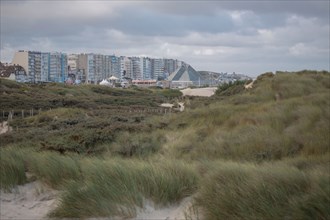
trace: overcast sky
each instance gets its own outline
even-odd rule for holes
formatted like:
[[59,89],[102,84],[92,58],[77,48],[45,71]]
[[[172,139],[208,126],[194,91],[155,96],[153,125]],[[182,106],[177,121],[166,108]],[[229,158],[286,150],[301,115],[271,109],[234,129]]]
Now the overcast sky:
[[1,0],[1,61],[11,62],[15,51],[22,49],[26,50],[49,51],[60,51],[68,53],[85,53],[89,52],[130,56],[146,56],[158,58],[172,58],[182,60],[190,64],[197,70],[205,70],[219,72],[234,72],[255,76],[267,71],[285,70],[292,71],[306,69],[329,70],[329,0],[321,1],[286,1],[282,0],[262,1],[115,1],[61,1],[57,0],[39,1],[7,1]]

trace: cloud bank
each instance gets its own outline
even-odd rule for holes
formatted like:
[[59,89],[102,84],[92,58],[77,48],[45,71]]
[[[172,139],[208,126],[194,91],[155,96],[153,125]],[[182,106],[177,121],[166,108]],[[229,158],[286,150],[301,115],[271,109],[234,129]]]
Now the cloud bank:
[[27,1],[1,1],[1,55],[0,60],[10,62],[16,50],[61,51],[68,53],[90,52],[131,56],[143,56],[172,58],[182,60],[190,64],[198,70],[207,70],[219,72],[237,72],[255,76],[266,71],[311,69],[324,70],[329,70],[329,1],[174,1],[40,1]]

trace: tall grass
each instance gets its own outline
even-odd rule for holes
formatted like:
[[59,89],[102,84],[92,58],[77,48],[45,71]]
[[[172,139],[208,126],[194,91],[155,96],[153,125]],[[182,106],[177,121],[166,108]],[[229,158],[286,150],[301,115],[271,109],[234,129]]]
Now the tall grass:
[[178,201],[182,198],[191,194],[196,190],[197,184],[197,176],[194,170],[189,166],[183,163],[175,161],[156,163],[150,163],[132,160],[128,161],[122,160],[118,160],[106,161],[94,159],[81,161],[85,181],[72,181],[69,185],[61,198],[60,205],[50,215],[54,217],[79,217],[116,216],[133,217],[136,213],[136,207],[142,207],[144,199],[150,199],[158,204],[163,205]]
[[15,148],[9,147],[11,148],[4,149],[0,149],[0,178],[1,182],[0,189],[2,189],[6,191],[10,191],[11,189],[17,185],[19,185],[25,183],[27,179],[25,173],[24,156],[25,158],[26,152],[17,148]]
[[[330,74],[318,74],[314,75],[304,74],[277,74],[271,77],[262,78],[256,83],[255,88],[242,94],[238,94],[198,109],[188,110],[183,114],[175,115],[167,121],[169,128],[177,132],[169,132],[176,138],[171,138],[171,142],[164,143],[168,153],[173,157],[183,157],[192,159],[209,158],[217,159],[221,158],[228,159],[257,161],[270,160],[277,160],[287,157],[291,157],[299,155],[316,155],[328,153],[330,149],[330,91],[324,81],[330,80]],[[184,127],[180,126],[185,123]]]
[[249,164],[242,164],[226,162],[218,164],[216,168],[206,177],[203,180],[201,189],[197,199],[197,204],[203,208],[205,219],[290,219],[328,219],[330,215],[328,207],[330,201],[329,180],[329,175],[325,176],[318,174],[307,174],[293,167],[281,165],[267,164],[260,166]]
[[[131,105],[140,104],[155,105],[165,98],[171,98],[179,96],[181,92],[168,90],[148,90],[142,89],[122,90],[97,88],[93,86],[71,87],[47,84],[47,100],[40,100],[40,106],[48,106],[49,98],[53,98],[56,107],[65,105],[60,100],[74,95],[82,100],[81,104],[70,103],[83,109],[62,107],[36,116],[11,122],[19,130],[2,136],[3,143],[0,165],[1,189],[10,189],[16,185],[26,182],[25,171],[29,171],[39,179],[53,187],[64,190],[58,206],[49,216],[63,218],[79,218],[112,216],[135,217],[137,207],[143,207],[146,199],[150,199],[160,206],[178,202],[182,198],[196,193],[196,205],[208,219],[329,219],[330,187],[329,175],[330,155],[330,73],[290,73],[265,74],[256,80],[253,89],[247,91],[239,87],[206,100],[193,98],[184,112],[145,119],[146,115],[121,113],[112,114],[111,110],[116,104]],[[34,87],[24,86],[9,83],[5,85],[7,92],[14,96],[19,88],[22,97],[29,93],[35,95]],[[10,143],[16,143],[14,139],[26,145],[32,144],[38,146],[28,148],[8,147]],[[5,106],[16,105],[9,96]],[[48,150],[62,151],[63,155]],[[128,96],[125,100],[118,96]],[[51,132],[50,138],[45,136]]]
[[32,152],[29,159],[27,163],[28,170],[34,174],[40,179],[49,185],[54,188],[58,188],[64,185],[68,181],[72,180],[76,180],[82,178],[80,170],[79,160],[76,155],[71,157],[69,156],[64,156],[57,153],[51,152],[43,152],[39,153],[35,152]]
[[54,152],[37,152],[30,148],[8,147],[0,150],[1,156],[0,164],[1,170],[1,189],[9,190],[16,186],[24,183],[27,181],[26,172],[28,172],[53,188],[60,188],[68,181],[74,179],[76,180],[81,178],[79,159],[76,155],[68,156],[64,156]]
[[118,134],[114,141],[110,145],[108,150],[114,154],[118,154],[127,157],[137,156],[138,157],[146,157],[155,153],[158,152],[162,145],[165,141],[165,137],[163,137],[163,133],[159,131],[153,132],[152,136],[148,133],[140,132],[131,133],[126,131]]

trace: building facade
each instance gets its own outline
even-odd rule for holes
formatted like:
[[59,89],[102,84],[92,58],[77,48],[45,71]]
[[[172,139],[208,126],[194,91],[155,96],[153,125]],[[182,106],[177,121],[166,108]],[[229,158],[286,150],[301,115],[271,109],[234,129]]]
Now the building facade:
[[68,77],[68,70],[67,55],[62,53],[56,52],[52,52],[51,54],[50,52],[49,65],[49,81],[54,82],[58,82],[62,83],[65,82]]
[[121,74],[121,79],[126,78],[131,78],[132,80],[133,74],[133,63],[131,59],[129,57],[121,56],[120,58]]
[[184,64],[182,61],[171,59],[166,59],[142,57],[132,57],[96,54],[92,53],[73,54],[67,55],[65,53],[55,52],[47,52],[25,51],[21,50],[15,53],[12,63],[22,66],[27,74],[31,78],[33,83],[44,82],[65,82],[69,79],[81,83],[88,83],[97,84],[103,80],[113,76],[117,77],[121,80],[125,79],[138,80],[162,80],[167,78],[172,73],[173,73]]
[[162,59],[152,59],[151,66],[151,75],[152,79],[157,79],[155,80],[163,79],[164,77],[164,60]]
[[142,80],[151,80],[152,78],[151,69],[152,71],[151,66],[151,60],[150,58],[142,57],[140,59],[140,66],[141,76]]
[[133,68],[131,69],[133,70],[132,75],[132,79],[137,80],[142,80],[142,74],[141,70],[140,57],[131,57],[132,65]]
[[13,59],[12,63],[22,66],[27,74],[27,76],[31,77],[33,83],[46,82],[64,82],[68,76],[67,65],[68,65],[67,60],[67,55],[63,53],[54,52],[50,53],[46,52],[28,51],[19,50],[21,51],[16,52]]
[[121,74],[121,64],[120,57],[114,56],[116,55],[112,55],[110,56],[111,58],[111,75],[116,76],[114,77],[120,78]]

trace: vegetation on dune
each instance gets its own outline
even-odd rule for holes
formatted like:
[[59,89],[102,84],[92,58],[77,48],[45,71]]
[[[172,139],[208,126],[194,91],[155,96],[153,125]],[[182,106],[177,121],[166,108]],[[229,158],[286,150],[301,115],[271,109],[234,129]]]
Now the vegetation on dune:
[[[153,111],[143,111],[144,107],[155,108],[161,101],[181,99],[179,90],[153,89],[149,90],[137,88],[127,89],[116,89],[86,85],[77,87],[54,84],[40,85],[26,85],[0,80],[1,100],[6,108],[16,107],[20,109],[28,109],[31,105],[53,109],[23,118],[16,117],[8,123],[14,128],[12,132],[1,135],[1,174],[1,189],[9,190],[30,180],[26,177],[26,171],[54,188],[62,190],[59,206],[49,214],[53,217],[93,217],[114,216],[135,217],[137,207],[142,207],[146,199],[150,199],[160,206],[177,202],[183,198],[194,194],[195,201],[194,205],[200,209],[204,219],[329,219],[330,191],[330,72],[303,71],[295,73],[279,72],[262,74],[253,83],[253,88],[246,90],[241,82],[220,86],[216,94],[209,98],[185,97],[185,112],[158,115]],[[42,98],[33,100],[34,95]]]
[[330,201],[330,178],[329,174],[325,175],[318,174],[312,172],[305,173],[293,167],[283,165],[265,164],[257,166],[252,164],[241,164],[230,162],[225,162],[218,165],[205,180],[201,185],[200,193],[197,199],[197,204],[203,208],[206,219],[329,219],[330,213],[328,208]]
[[244,91],[244,85],[249,83],[252,81],[237,81],[233,82],[231,81],[228,83],[220,84],[217,89],[216,91],[216,95],[227,96],[229,96],[240,93]]
[[7,191],[9,191],[17,185],[19,185],[25,183],[27,179],[25,173],[25,167],[23,158],[25,154],[21,151],[17,151],[17,149],[8,148],[6,149],[1,149],[0,156],[0,182],[1,180],[0,189]]
[[133,106],[140,107],[153,107],[158,106],[159,103],[181,96],[183,94],[178,90],[160,89],[144,89],[140,88],[124,89],[112,88],[104,86],[94,85],[81,85],[77,86],[60,84],[55,83],[36,85],[21,84],[2,79],[0,79],[1,103],[1,110],[17,110],[17,111],[34,109],[38,110],[40,109],[45,110],[63,107],[66,108],[99,109],[107,109],[117,107]]
[[287,157],[292,157],[300,155],[319,155],[329,152],[330,134],[330,97],[328,81],[330,81],[330,75],[322,73],[300,74],[280,74],[273,75],[259,78],[253,89],[244,91],[233,96],[216,96],[212,98],[212,103],[207,105],[203,104],[198,108],[186,112],[180,115],[175,115],[167,121],[172,130],[180,130],[171,133],[171,142],[165,144],[170,155],[176,157],[184,157],[192,159],[209,158],[218,159],[246,160],[260,162],[266,160],[277,160]]
[[145,199],[151,199],[158,204],[166,204],[175,202],[188,195],[192,194],[197,189],[197,176],[191,167],[177,161],[168,161],[161,163],[151,163],[138,161],[110,160],[106,161],[95,159],[89,159],[81,162],[82,170],[84,181],[73,181],[69,183],[67,190],[64,194],[61,201],[61,205],[54,210],[51,216],[60,217],[88,217],[116,215],[129,217],[133,217],[136,211],[136,207],[142,207]]

